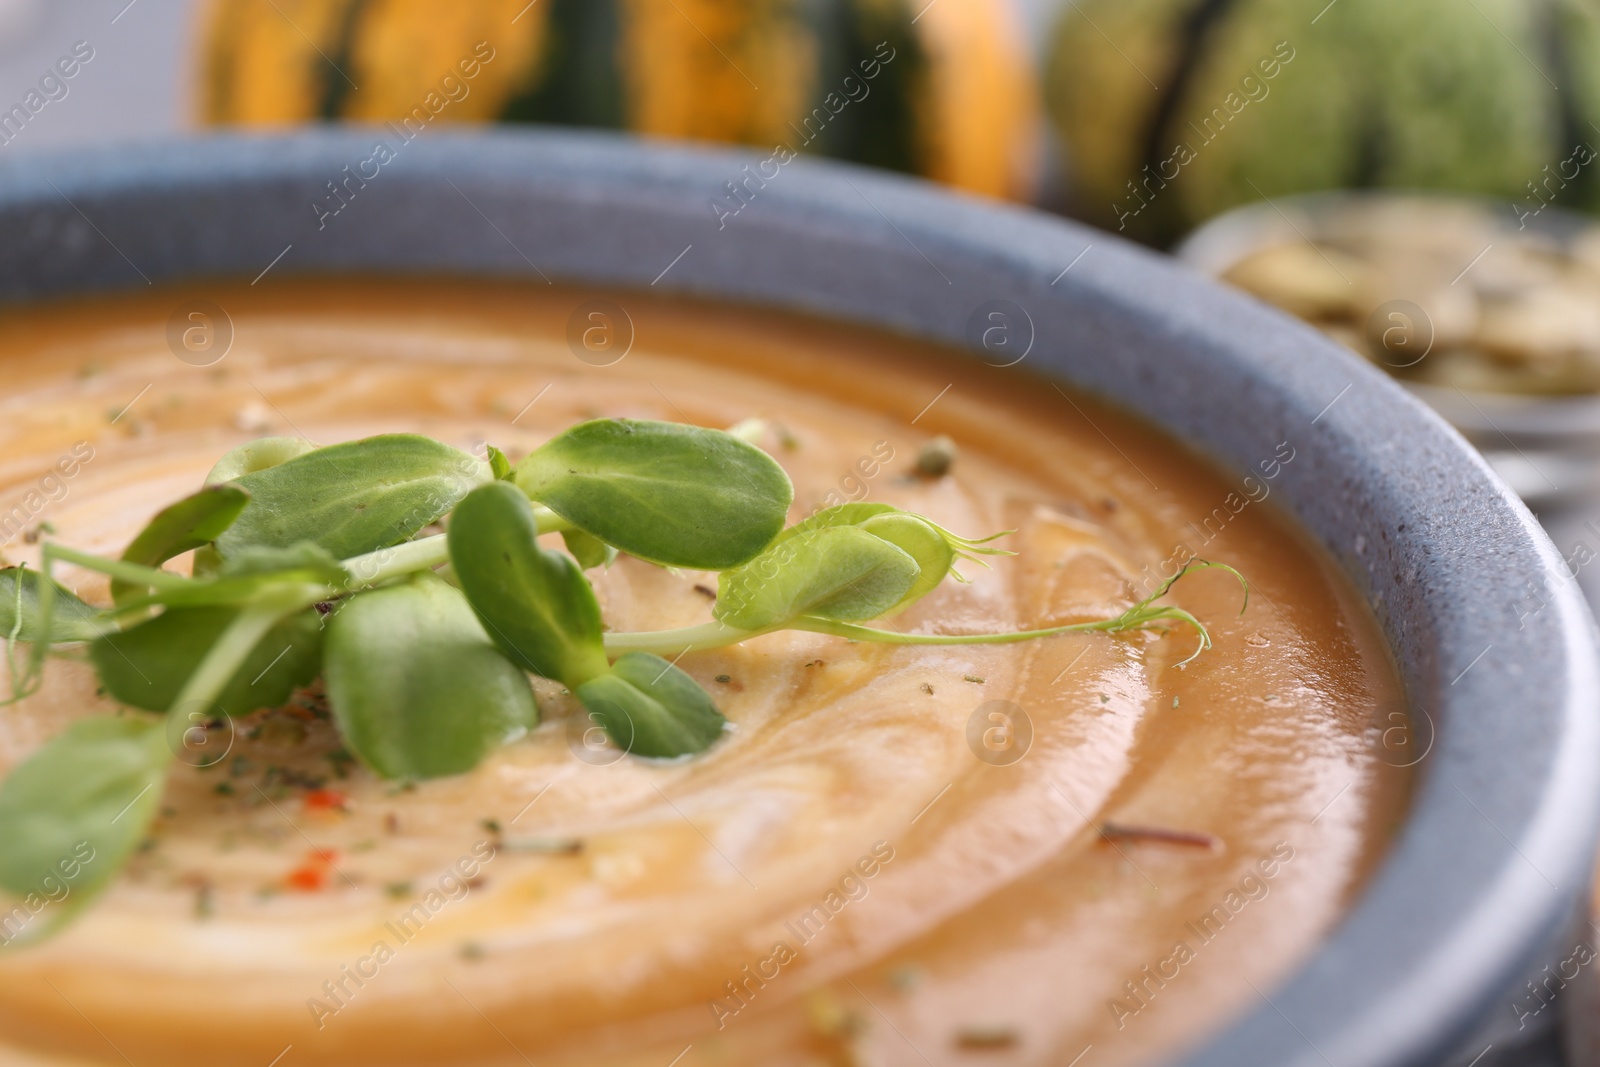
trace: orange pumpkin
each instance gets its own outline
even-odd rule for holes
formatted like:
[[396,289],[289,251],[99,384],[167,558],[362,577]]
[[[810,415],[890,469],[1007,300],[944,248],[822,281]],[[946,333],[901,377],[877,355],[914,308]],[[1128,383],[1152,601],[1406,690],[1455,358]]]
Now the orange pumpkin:
[[608,127],[652,135],[789,148],[914,173],[985,195],[1019,197],[1032,193],[1037,102],[1031,61],[1009,0],[705,0],[463,0],[448,5],[414,0],[213,0],[206,18],[202,78],[202,119],[211,124],[272,125],[318,120],[398,121],[415,114],[420,120],[529,122]]

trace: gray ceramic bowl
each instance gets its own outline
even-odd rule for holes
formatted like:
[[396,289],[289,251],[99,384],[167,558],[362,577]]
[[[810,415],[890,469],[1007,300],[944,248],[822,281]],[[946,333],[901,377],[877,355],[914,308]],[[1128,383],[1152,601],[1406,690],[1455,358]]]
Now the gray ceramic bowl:
[[975,311],[1001,300],[1032,337],[1029,366],[1162,424],[1224,467],[1243,472],[1287,438],[1300,453],[1275,493],[1323,543],[1382,620],[1423,730],[1437,727],[1408,822],[1382,868],[1320,951],[1185,1064],[1357,1067],[1440,1062],[1488,1018],[1513,1019],[1510,996],[1525,967],[1566,933],[1587,890],[1600,795],[1599,678],[1590,615],[1533,518],[1458,435],[1380,373],[1295,321],[1110,236],[1027,211],[958,197],[924,184],[838,166],[795,161],[722,226],[709,205],[755,156],[657,147],[603,135],[430,133],[405,147],[320,233],[315,209],[329,182],[369,155],[376,133],[355,132],[257,140],[230,138],[88,152],[13,164],[0,171],[0,299],[20,301],[198,276],[370,272],[521,276],[639,287],[796,309],[967,347]]

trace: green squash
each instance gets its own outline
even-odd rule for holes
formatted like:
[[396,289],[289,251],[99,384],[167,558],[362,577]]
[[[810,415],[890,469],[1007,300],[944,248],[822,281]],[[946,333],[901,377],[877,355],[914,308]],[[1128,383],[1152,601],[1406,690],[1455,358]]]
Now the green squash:
[[1539,198],[1578,208],[1600,206],[1600,168],[1572,160],[1577,144],[1600,144],[1600,37],[1600,5],[1578,0],[1337,0],[1325,7],[1296,0],[1080,0],[1062,10],[1049,43],[1045,93],[1051,116],[1070,158],[1072,211],[1091,221],[1148,242],[1164,244],[1212,216],[1244,202],[1321,189],[1381,187],[1446,190],[1499,196],[1537,208]]

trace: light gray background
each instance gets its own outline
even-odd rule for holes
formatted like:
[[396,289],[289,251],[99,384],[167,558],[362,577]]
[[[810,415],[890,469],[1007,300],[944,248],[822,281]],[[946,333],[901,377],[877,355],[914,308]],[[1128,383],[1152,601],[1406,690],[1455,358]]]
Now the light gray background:
[[0,0],[0,112],[19,102],[45,72],[78,41],[89,41],[96,53],[70,83],[66,98],[48,103],[9,144],[0,145],[0,176],[6,161],[23,153],[183,130],[193,125],[189,96],[193,85],[196,50],[193,39],[197,0],[103,0]]

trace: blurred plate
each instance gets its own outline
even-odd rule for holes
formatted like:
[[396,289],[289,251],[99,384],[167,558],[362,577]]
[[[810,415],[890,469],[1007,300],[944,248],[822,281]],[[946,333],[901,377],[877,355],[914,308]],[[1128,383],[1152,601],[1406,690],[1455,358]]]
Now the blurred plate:
[[[1263,272],[1256,294],[1313,323],[1395,376],[1407,389],[1436,410],[1478,447],[1496,470],[1530,505],[1541,506],[1600,495],[1600,391],[1572,391],[1556,395],[1532,390],[1562,388],[1559,382],[1539,385],[1505,361],[1490,360],[1477,351],[1470,330],[1478,326],[1481,307],[1503,297],[1493,287],[1519,285],[1511,297],[1547,297],[1555,285],[1540,288],[1539,270],[1571,271],[1559,284],[1575,290],[1594,277],[1596,311],[1600,314],[1600,272],[1589,249],[1600,247],[1600,228],[1591,218],[1548,205],[1519,217],[1516,203],[1484,198],[1422,193],[1324,192],[1252,204],[1221,215],[1194,232],[1175,253],[1203,273],[1222,279],[1257,254],[1273,249],[1315,249],[1314,255],[1288,256],[1275,272]],[[1358,250],[1387,228],[1392,247],[1409,240],[1413,262],[1388,263],[1350,278],[1356,267],[1372,265]],[[1462,268],[1448,284],[1441,275],[1412,282],[1405,273],[1418,262],[1453,255]],[[1333,284],[1321,291],[1282,280],[1289,268],[1308,265]],[[1453,288],[1465,278],[1488,293]],[[1461,325],[1441,320],[1469,318],[1464,337]],[[1281,283],[1285,292],[1274,299],[1269,290]],[[1533,326],[1548,325],[1548,317],[1534,317]]]

